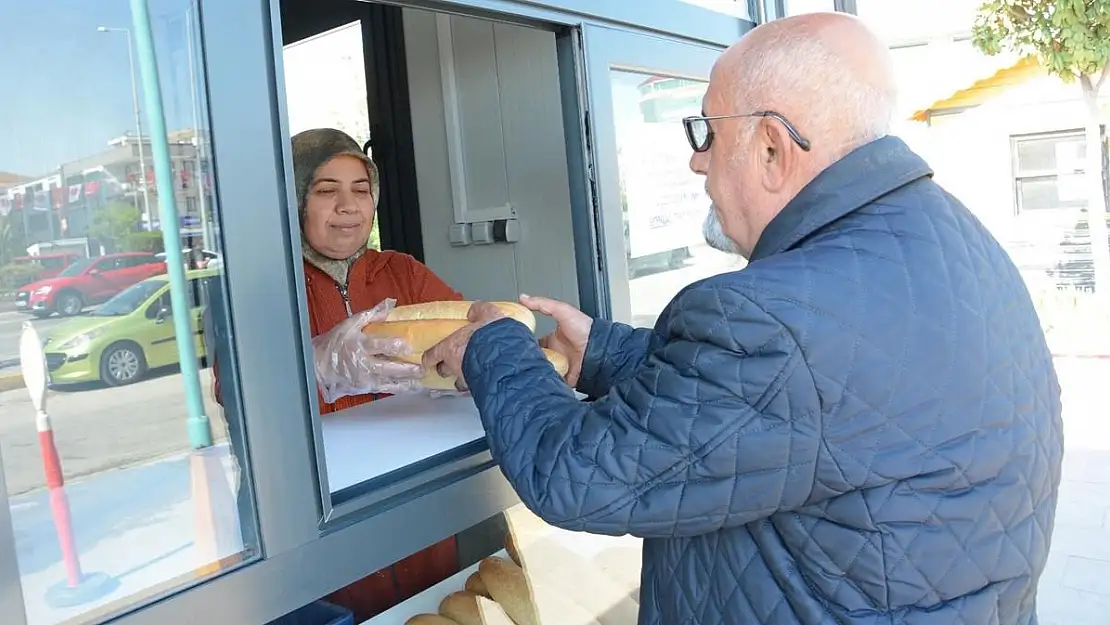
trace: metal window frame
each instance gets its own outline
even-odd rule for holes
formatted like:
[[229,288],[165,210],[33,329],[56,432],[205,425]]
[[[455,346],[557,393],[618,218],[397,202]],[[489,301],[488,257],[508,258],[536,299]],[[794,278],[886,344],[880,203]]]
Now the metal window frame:
[[[592,159],[594,166],[599,208],[604,271],[603,278],[607,301],[604,317],[626,323],[631,321],[631,298],[624,238],[620,193],[620,174],[617,156],[617,143],[610,72],[623,71],[688,78],[708,83],[710,71],[722,48],[698,45],[596,25],[586,25],[584,30],[587,70],[590,81],[588,97],[592,123]],[[753,28],[755,24],[744,22],[747,29]]]
[[[1020,186],[1022,181],[1039,179],[1044,180],[1050,179],[1059,180],[1059,171],[1034,170],[1023,171],[1020,165],[1018,153],[1018,147],[1021,143],[1049,139],[1060,139],[1077,138],[1081,140],[1085,139],[1085,130],[1081,128],[1072,128],[1050,131],[1014,134],[1009,136],[1011,163],[1011,172],[1013,196],[1013,215],[1020,215],[1029,211],[1023,208]],[[1033,211],[1039,211],[1045,209],[1029,209]]]

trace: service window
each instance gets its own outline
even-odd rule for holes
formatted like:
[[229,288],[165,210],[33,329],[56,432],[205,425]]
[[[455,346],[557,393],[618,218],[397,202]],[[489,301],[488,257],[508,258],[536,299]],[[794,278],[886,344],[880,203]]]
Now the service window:
[[[0,507],[0,552],[7,556],[9,514],[14,536],[14,561],[0,555],[0,621],[37,625],[101,623],[259,557],[252,493],[245,487],[248,466],[239,418],[225,420],[223,407],[236,414],[234,393],[226,392],[222,407],[213,393],[213,370],[181,359],[173,323],[152,324],[146,313],[171,304],[158,298],[168,281],[164,273],[139,282],[102,280],[106,292],[81,291],[80,314],[59,305],[70,288],[86,288],[74,271],[93,263],[107,274],[154,258],[146,255],[77,262],[53,282],[55,290],[38,288],[31,301],[42,305],[31,316],[0,302]],[[201,53],[196,3],[189,0],[150,2],[153,38],[169,137],[151,137],[145,109],[133,109],[133,89],[142,96],[150,86],[142,84],[137,33],[127,0],[72,4],[61,14],[58,5],[31,0],[6,0],[0,4],[0,23],[20,25],[5,34],[0,69],[7,87],[0,108],[0,277],[16,279],[10,262],[35,244],[88,242],[93,257],[105,250],[144,251],[161,232],[144,232],[145,218],[158,212],[158,187],[127,176],[142,170],[154,181],[153,142],[187,138],[176,150],[218,177],[220,171],[209,163],[208,113],[203,103],[207,70]],[[44,352],[49,389],[27,388],[20,366],[32,361],[20,347],[22,323],[30,321]],[[220,229],[224,213],[215,196],[215,177],[199,187],[210,228],[205,242]],[[208,440],[188,437],[188,399],[197,397],[206,416]],[[229,351],[219,370],[233,389],[236,363]],[[180,217],[199,221],[198,209],[177,195]],[[34,202],[14,202],[14,188],[36,187]],[[190,369],[199,375],[200,388],[189,388],[182,374]],[[217,324],[230,324],[224,308],[208,311]],[[212,283],[227,285],[222,269],[211,269]],[[36,423],[36,401],[49,417]],[[204,360],[206,341],[198,341],[197,360]],[[0,294],[24,286],[5,282]]]
[[[302,300],[307,335],[319,345],[342,323],[392,298],[400,305],[456,300],[515,300],[520,292],[543,293],[578,303],[565,137],[562,126],[560,82],[555,32],[486,20],[406,9],[393,32],[384,29],[364,3],[352,2],[304,17],[292,2],[283,17],[285,96],[293,142],[301,132],[323,128],[343,132],[353,150],[363,150],[374,164],[369,173],[358,153],[340,158],[315,153],[307,143],[291,150],[290,180],[312,182],[293,190],[290,210],[297,211],[305,289]],[[326,359],[344,357],[308,349],[307,377],[318,390],[316,408],[329,519],[405,493],[436,478],[450,479],[489,461],[483,429],[470,397],[453,393],[386,396],[353,388],[333,395],[326,387]],[[407,255],[380,255],[373,225],[390,226],[392,219],[419,215],[419,239],[399,241],[394,227],[389,247]],[[384,44],[374,38],[393,36],[405,49],[405,66],[389,66],[372,52]],[[336,225],[361,233],[355,246],[337,246]],[[500,241],[482,241],[481,227],[491,232],[496,221],[513,234]],[[414,161],[415,181],[396,173],[407,157]],[[400,188],[410,199],[400,206],[391,192]],[[330,166],[344,162],[354,165],[355,175]],[[462,230],[466,239],[452,244],[451,233]],[[384,102],[389,102],[393,121],[387,124]],[[536,117],[554,121],[537,129]],[[311,22],[324,32],[305,32]],[[397,97],[412,104],[400,111]],[[366,197],[380,186],[381,198]],[[375,118],[383,131],[374,137]]]

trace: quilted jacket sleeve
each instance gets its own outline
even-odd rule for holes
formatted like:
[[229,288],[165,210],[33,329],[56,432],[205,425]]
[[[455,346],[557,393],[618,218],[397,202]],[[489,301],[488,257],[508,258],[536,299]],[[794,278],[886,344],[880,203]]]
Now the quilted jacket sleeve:
[[820,415],[815,386],[793,337],[770,315],[734,289],[699,286],[685,291],[658,326],[663,339],[633,372],[596,401],[581,403],[545,359],[526,327],[512,320],[500,320],[474,333],[465,355],[463,372],[482,417],[493,455],[525,505],[550,524],[573,530],[652,537],[692,536],[743,524],[804,504],[811,493],[820,439]]
[[579,391],[591,397],[600,397],[607,394],[613,384],[632,375],[643,362],[650,350],[662,343],[662,336],[653,330],[645,328],[634,328],[625,324],[597,319],[592,326],[581,375],[577,385]]

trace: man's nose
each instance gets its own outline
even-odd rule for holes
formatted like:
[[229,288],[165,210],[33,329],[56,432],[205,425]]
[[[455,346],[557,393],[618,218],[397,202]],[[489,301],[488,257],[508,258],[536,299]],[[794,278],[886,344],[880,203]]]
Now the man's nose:
[[689,162],[689,166],[692,172],[701,175],[705,175],[708,169],[708,152],[693,152]]

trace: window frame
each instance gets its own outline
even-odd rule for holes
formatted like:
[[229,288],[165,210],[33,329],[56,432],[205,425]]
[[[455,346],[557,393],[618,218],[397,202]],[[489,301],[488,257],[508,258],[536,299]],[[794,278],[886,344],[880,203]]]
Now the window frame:
[[[1058,184],[1062,171],[1058,168],[1054,170],[1022,170],[1019,155],[1019,146],[1023,143],[1053,139],[1078,139],[1085,142],[1085,131],[1081,128],[1073,128],[1042,132],[1015,134],[1010,136],[1011,178],[1013,197],[1013,215],[1018,216],[1025,214],[1042,214],[1057,211],[1073,210],[1073,207],[1059,207],[1052,209],[1023,209],[1021,186],[1023,181],[1052,180]],[[1071,173],[1078,175],[1086,175],[1085,162],[1082,168]]]

